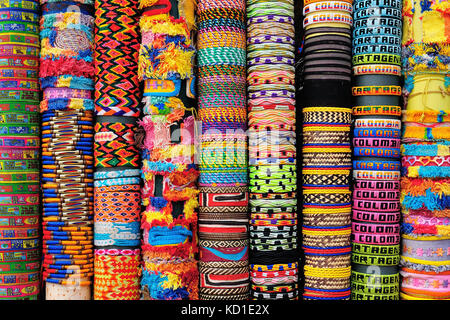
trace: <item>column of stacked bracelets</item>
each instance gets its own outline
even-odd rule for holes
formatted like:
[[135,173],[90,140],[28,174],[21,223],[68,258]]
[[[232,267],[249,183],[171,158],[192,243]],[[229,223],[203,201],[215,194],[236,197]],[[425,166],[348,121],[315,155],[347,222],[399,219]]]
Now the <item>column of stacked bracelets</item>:
[[[399,300],[399,276],[398,269],[400,246],[400,192],[399,188],[400,170],[400,131],[401,127],[400,112],[400,101],[401,89],[400,85],[401,19],[401,0],[355,0],[354,5],[353,58],[354,85],[352,90],[354,98],[353,119],[354,124],[353,153],[354,157],[353,165],[352,256],[352,300]],[[395,62],[380,63],[380,58],[389,55],[395,57]]]
[[198,176],[198,170],[194,162],[195,91],[193,78],[193,58],[195,53],[189,29],[194,25],[194,7],[191,2],[186,8],[178,4],[178,0],[141,0],[142,15],[140,19],[140,27],[142,39],[139,55],[139,78],[144,81],[144,117],[139,123],[145,136],[142,141],[142,177],[144,181],[142,192],[143,203],[146,208],[142,215],[141,226],[143,230],[142,253],[142,268],[141,290],[143,299],[163,299],[167,300],[198,299],[198,269],[195,257],[197,250],[197,210],[198,204],[196,183]]
[[303,165],[302,169],[303,187],[303,249],[305,256],[304,274],[305,278],[303,299],[331,300],[350,299],[350,257],[351,253],[350,240],[351,226],[350,222],[351,200],[350,183],[351,158],[350,137],[351,113],[351,42],[352,6],[351,1],[317,1],[305,0],[303,13],[305,17],[303,24],[305,29],[304,44],[303,114]]
[[41,1],[42,14],[40,23],[41,29],[40,81],[43,92],[43,99],[41,103],[42,121],[42,173],[43,207],[43,279],[46,283],[46,299],[52,300],[59,299],[91,299],[90,286],[93,273],[93,232],[92,228],[93,204],[93,154],[92,150],[93,136],[93,63],[92,59],[93,39],[93,2],[48,0],[50,1]]
[[249,144],[249,179],[251,220],[250,221],[250,263],[251,295],[253,299],[296,299],[298,294],[297,211],[295,145],[295,96],[294,39],[295,35],[294,24],[294,0],[273,1],[251,0],[247,2],[247,62]]
[[2,2],[0,13],[0,58],[2,62],[0,69],[0,224],[0,300],[37,299],[39,291],[39,180],[39,120],[38,113],[39,95],[38,72],[39,37],[38,31],[39,13],[39,3],[35,1],[7,1]]
[[94,148],[95,171],[94,178],[94,239],[95,251],[94,274],[94,300],[137,300],[140,296],[139,284],[140,262],[140,216],[141,208],[139,154],[135,137],[139,108],[140,94],[138,76],[138,59],[139,45],[137,0],[95,0],[95,49],[94,53],[95,73],[95,107],[97,116],[95,125]]
[[450,279],[450,191],[448,187],[450,179],[450,63],[450,35],[448,31],[450,24],[450,14],[447,0],[424,2],[417,1],[403,1],[403,49],[402,56],[405,79],[402,142],[401,150],[402,155],[401,202],[403,216],[402,233],[401,274],[402,278],[400,298],[410,300],[429,300],[450,299],[450,288],[448,284]]
[[198,79],[199,118],[202,122],[200,162],[199,190],[200,202],[199,214],[200,286],[199,299],[206,300],[248,299],[249,295],[248,232],[247,153],[247,147],[245,130],[247,125],[246,98],[246,79],[245,0],[199,0],[198,5]]

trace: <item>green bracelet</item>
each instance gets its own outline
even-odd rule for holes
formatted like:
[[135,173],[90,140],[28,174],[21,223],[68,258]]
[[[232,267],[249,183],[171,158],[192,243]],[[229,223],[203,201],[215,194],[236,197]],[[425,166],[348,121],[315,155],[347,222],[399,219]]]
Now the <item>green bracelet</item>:
[[290,178],[297,179],[296,172],[286,171],[265,171],[261,170],[261,171],[254,172],[250,172],[249,174],[249,178],[252,179],[260,179],[258,180],[265,179],[288,179]]
[[40,129],[40,125],[26,124],[20,124],[2,123],[0,126],[0,135],[9,136],[39,136]]
[[250,166],[249,169],[250,172],[255,173],[262,171],[265,172],[276,172],[280,171],[285,172],[296,172],[296,166],[292,165],[285,164],[283,165],[260,165]]
[[364,265],[388,266],[393,266],[398,265],[400,261],[400,256],[398,255],[386,256],[381,256],[367,255],[352,253],[352,262]]
[[383,295],[369,294],[358,292],[351,291],[351,300],[399,300],[399,294]]
[[295,185],[274,186],[270,186],[264,185],[262,186],[249,186],[249,191],[253,193],[275,193],[292,192],[297,190],[297,186]]
[[247,18],[250,18],[258,16],[277,15],[289,17],[294,18],[294,7],[292,6],[287,5],[283,8],[251,8],[251,6],[247,7]]
[[4,215],[8,216],[12,215],[19,216],[39,215],[40,214],[40,210],[38,205],[20,205],[12,206],[14,205],[10,205],[6,206],[0,206],[0,217]]
[[[0,274],[21,273],[25,273],[37,271],[40,269],[40,263],[36,261],[21,261],[19,262],[0,262]],[[5,269],[4,266],[8,266],[9,271],[1,271]]]
[[40,161],[36,159],[34,160],[0,160],[0,170],[2,170],[4,174],[5,173],[11,173],[17,171],[36,170],[37,174],[39,171]]
[[399,294],[399,283],[390,285],[383,285],[363,284],[355,282],[352,282],[351,286],[352,292],[362,293],[366,294],[387,295]]
[[352,270],[351,273],[351,281],[354,282],[365,284],[373,284],[377,285],[378,284],[385,285],[394,284],[398,284],[400,280],[399,273],[388,275],[370,274],[362,273]]
[[40,187],[39,189],[40,184],[37,180],[36,182],[18,183],[4,184],[0,184],[0,194],[9,194],[13,193],[17,194],[38,193],[40,192]]
[[273,208],[276,207],[288,207],[297,206],[297,199],[259,199],[257,200],[249,200],[249,204],[253,207]]
[[274,186],[272,187],[280,186],[291,185],[296,184],[296,177],[291,177],[293,178],[277,179],[273,179],[275,178],[269,179],[256,179],[250,180],[249,185],[252,186]]
[[400,245],[373,245],[354,243],[353,241],[352,246],[352,252],[355,253],[361,254],[376,255],[399,255],[400,253]]

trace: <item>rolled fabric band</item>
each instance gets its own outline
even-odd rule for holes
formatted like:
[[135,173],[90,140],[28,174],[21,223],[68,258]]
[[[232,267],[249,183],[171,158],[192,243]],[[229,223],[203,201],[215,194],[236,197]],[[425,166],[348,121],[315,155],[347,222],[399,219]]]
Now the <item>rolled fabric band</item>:
[[[352,235],[352,241],[360,244],[379,245],[398,245],[400,242],[400,235],[398,234],[379,235],[359,233],[353,232]],[[360,262],[354,261],[358,263]]]
[[396,223],[400,222],[401,216],[400,212],[391,212],[387,213],[383,212],[377,212],[363,211],[355,209],[353,209],[352,212],[352,218],[357,221],[361,221],[375,223],[380,223],[378,222],[387,223]]
[[391,212],[395,212],[400,210],[400,203],[397,201],[369,201],[361,199],[354,199],[353,206],[353,208],[357,210],[370,211],[378,211]]

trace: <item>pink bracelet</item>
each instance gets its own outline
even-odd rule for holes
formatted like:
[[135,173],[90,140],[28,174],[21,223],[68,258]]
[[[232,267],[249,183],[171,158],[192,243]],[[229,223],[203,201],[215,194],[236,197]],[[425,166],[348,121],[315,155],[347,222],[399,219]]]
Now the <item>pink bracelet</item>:
[[354,138],[353,141],[353,146],[356,147],[372,147],[393,148],[400,148],[401,143],[401,139],[393,139],[385,138],[381,139],[371,138]]
[[380,171],[358,170],[353,170],[353,176],[355,179],[372,180],[393,180],[397,181],[400,180],[400,171]]
[[399,200],[400,195],[400,191],[390,191],[380,190],[360,189],[356,189],[353,193],[353,198],[356,199],[380,200]]
[[353,204],[353,208],[365,211],[374,211],[389,212],[393,212],[400,211],[400,202],[398,201],[378,201],[370,200],[354,199]]
[[357,210],[352,210],[352,215],[353,219],[358,221],[373,222],[381,222],[396,223],[400,222],[401,218],[401,214],[398,210],[398,212],[389,213],[385,212],[372,212]]
[[397,222],[397,224],[374,224],[368,223],[352,222],[352,232],[356,233],[360,233],[383,234],[399,234],[400,230],[400,226]]
[[357,189],[363,189],[390,190],[399,190],[400,188],[400,183],[397,181],[382,181],[362,180],[355,180],[354,183],[354,188]]
[[413,273],[407,272],[401,269],[400,273],[402,277],[402,282],[401,286],[405,289],[411,289],[416,290],[423,295],[426,295],[427,291],[434,294],[432,296],[438,296],[441,298],[450,298],[450,288],[448,284],[450,280],[450,275],[429,274]]
[[352,242],[360,243],[362,244],[383,245],[396,245],[400,243],[400,235],[398,234],[381,235],[373,234],[358,233],[354,232],[353,234],[352,232]]
[[450,224],[450,218],[446,217],[426,217],[419,215],[404,215],[403,222],[406,223],[435,226],[438,225],[449,226]]
[[87,99],[92,99],[92,94],[91,90],[76,89],[66,88],[48,88],[44,90],[43,96],[44,100],[53,99],[63,98],[64,99],[74,98]]

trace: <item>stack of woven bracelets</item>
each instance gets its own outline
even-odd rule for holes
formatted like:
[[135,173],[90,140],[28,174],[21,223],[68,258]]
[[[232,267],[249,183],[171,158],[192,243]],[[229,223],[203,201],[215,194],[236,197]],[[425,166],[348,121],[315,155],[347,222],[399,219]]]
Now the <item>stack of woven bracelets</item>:
[[93,151],[93,77],[94,73],[93,60],[93,2],[48,0],[50,1],[41,1],[42,14],[40,23],[41,33],[40,85],[44,95],[40,106],[42,115],[42,165],[43,219],[43,279],[46,284],[46,300],[90,299],[93,270]]
[[39,119],[38,115],[39,95],[38,72],[39,38],[39,3],[35,1],[11,1],[4,1],[0,10],[0,58],[2,62],[0,68],[0,300],[37,300],[39,292],[39,259],[39,155]]
[[302,168],[303,216],[303,250],[305,259],[304,270],[304,299],[325,300],[341,300],[350,298],[350,267],[351,249],[350,245],[351,223],[351,196],[350,187],[351,153],[350,131],[351,121],[351,45],[352,6],[351,1],[323,1],[305,0],[303,11],[304,16],[303,73],[302,94],[303,118],[303,164]]
[[249,151],[249,203],[251,212],[250,221],[250,263],[251,297],[255,299],[296,299],[298,295],[297,211],[296,178],[295,119],[295,95],[294,40],[295,36],[294,23],[294,0],[273,1],[251,0],[247,2],[247,60]]
[[199,300],[249,299],[248,230],[247,146],[245,131],[247,126],[246,95],[246,39],[245,0],[199,0],[197,15],[198,37],[197,55],[198,73],[198,113],[201,124],[199,163],[200,174],[199,179],[199,248],[200,256],[199,267],[200,279]]
[[95,251],[94,274],[94,300],[136,300],[140,298],[139,280],[140,266],[140,216],[141,208],[139,154],[135,136],[137,129],[137,122],[140,114],[139,107],[140,94],[138,76],[138,62],[139,42],[138,25],[139,13],[137,0],[95,0],[95,49],[94,53],[95,75],[95,104],[96,116],[94,143],[94,159],[95,163],[94,184],[94,239]]
[[141,0],[142,15],[140,21],[142,40],[139,56],[139,78],[144,81],[143,111],[145,115],[139,123],[145,136],[142,140],[142,177],[144,181],[142,192],[142,201],[146,209],[142,214],[141,227],[143,232],[142,247],[142,269],[141,290],[143,299],[164,300],[198,299],[198,268],[196,258],[197,248],[197,225],[198,191],[196,185],[199,172],[194,162],[195,95],[193,73],[193,60],[195,52],[191,38],[190,29],[194,24],[194,5],[189,1],[184,2],[185,6],[179,6],[178,0]]
[[[399,275],[398,270],[400,247],[400,149],[401,109],[400,105],[401,87],[401,69],[399,65],[401,48],[401,0],[355,0],[354,5],[353,56],[354,68],[354,78],[352,91],[354,99],[353,118],[354,125],[353,146],[353,179],[352,242],[352,300],[399,300]],[[383,62],[368,59],[369,55],[387,58],[387,53],[396,59],[392,61],[388,59]]]
[[400,298],[408,300],[450,300],[450,192],[449,187],[450,173],[450,35],[448,31],[450,26],[449,2],[444,0],[438,1],[403,1],[403,49],[402,54],[403,70],[405,78],[402,141],[401,151],[402,155],[401,206],[403,216],[402,231],[402,248],[400,265],[401,285]]

